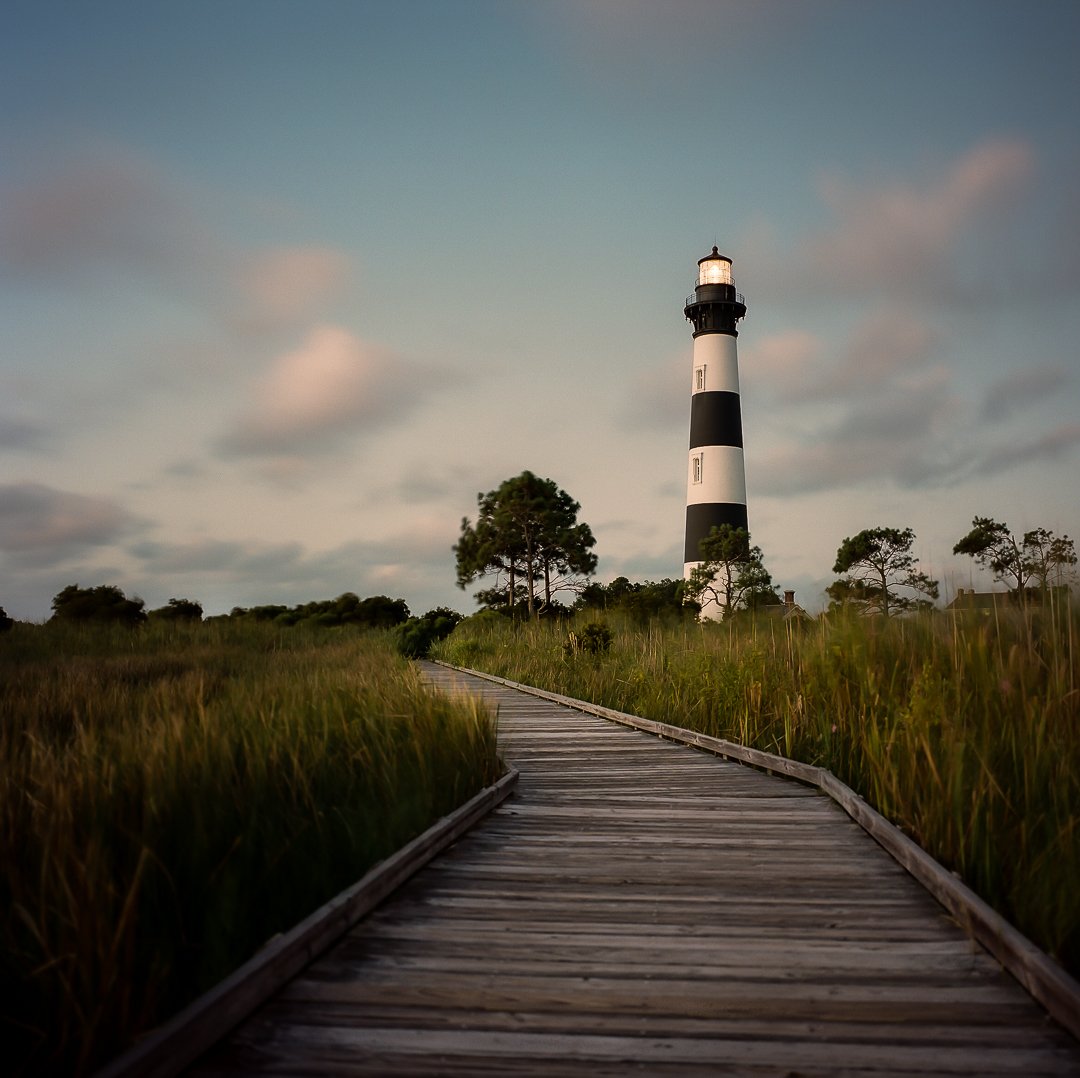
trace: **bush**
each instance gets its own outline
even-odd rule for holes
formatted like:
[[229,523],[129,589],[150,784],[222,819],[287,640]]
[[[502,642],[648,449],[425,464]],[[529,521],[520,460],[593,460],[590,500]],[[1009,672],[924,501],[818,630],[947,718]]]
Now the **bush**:
[[202,621],[203,609],[200,603],[186,599],[171,598],[165,607],[158,608],[149,612],[148,618],[172,621]]
[[462,615],[446,607],[440,607],[429,611],[420,617],[412,617],[397,627],[396,639],[399,652],[407,658],[418,659],[427,657],[434,643],[449,636],[459,622],[463,620]]
[[585,654],[598,655],[605,652],[610,648],[613,638],[613,632],[604,624],[593,622],[585,625],[578,631],[570,631],[564,649],[567,655]]
[[122,590],[114,586],[101,586],[90,588],[81,588],[77,585],[70,585],[57,594],[52,601],[53,615],[51,621],[106,622],[135,626],[147,621],[144,601],[139,598],[126,598]]
[[409,609],[404,600],[390,598],[383,595],[360,599],[353,593],[347,592],[333,600],[321,600],[290,607],[278,604],[266,605],[249,608],[235,607],[230,612],[231,618],[273,622],[277,626],[288,627],[300,624],[325,628],[352,626],[363,629],[388,629],[404,623],[409,617]]
[[607,585],[589,584],[579,596],[574,609],[580,612],[620,612],[628,616],[636,625],[644,626],[655,620],[668,621],[697,620],[701,605],[685,596],[685,581],[668,578],[640,583],[633,583],[621,575]]

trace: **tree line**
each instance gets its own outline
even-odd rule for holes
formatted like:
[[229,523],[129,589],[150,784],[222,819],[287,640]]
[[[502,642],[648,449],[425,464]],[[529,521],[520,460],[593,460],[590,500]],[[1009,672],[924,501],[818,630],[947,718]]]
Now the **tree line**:
[[[875,527],[866,529],[841,541],[832,570],[840,576],[825,590],[833,607],[851,607],[885,616],[930,606],[939,596],[939,582],[920,569],[912,550],[916,536],[912,528]],[[1005,584],[1021,606],[1034,593],[1044,593],[1056,584],[1067,583],[1078,560],[1073,540],[1039,527],[1016,537],[1006,524],[987,517],[974,517],[971,530],[954,545],[953,554],[970,556],[982,567],[990,571],[995,582]],[[755,608],[778,600],[759,547],[751,546],[749,532],[726,525],[715,529],[700,543],[702,561],[691,573],[686,592],[700,601],[715,601],[726,618],[738,609]]]
[[[553,482],[526,471],[488,492],[477,494],[477,520],[462,519],[460,537],[454,549],[459,588],[483,578],[493,584],[474,595],[482,606],[505,613],[534,617],[569,611],[554,598],[559,591],[574,593],[573,609],[622,609],[641,619],[663,614],[693,615],[713,604],[725,619],[737,612],[781,604],[777,588],[747,530],[726,525],[715,528],[699,543],[700,561],[686,581],[667,580],[634,585],[623,576],[606,586],[588,582],[597,565],[591,528],[576,518],[581,505]],[[833,607],[850,607],[887,616],[932,605],[939,596],[939,584],[920,568],[912,549],[916,538],[913,528],[873,527],[841,541],[832,570],[839,576],[826,590]],[[1078,561],[1073,540],[1040,527],[1016,537],[1005,523],[976,515],[971,530],[954,545],[953,554],[969,555],[1024,602],[1030,592],[1064,582]]]
[[[620,610],[641,623],[657,617],[696,617],[705,606],[715,604],[722,617],[782,603],[775,584],[747,530],[725,525],[715,529],[699,543],[700,562],[685,581],[670,579],[634,583],[620,576],[606,586],[589,581],[596,569],[595,539],[589,525],[577,519],[581,505],[553,481],[525,471],[488,492],[477,494],[477,519],[462,518],[459,541],[453,547],[459,588],[482,579],[490,584],[474,595],[482,608],[532,618],[581,610]],[[832,570],[840,576],[826,590],[832,607],[851,607],[885,616],[929,606],[939,597],[939,583],[920,569],[913,553],[915,534],[912,528],[874,527],[842,540]],[[970,556],[1023,605],[1031,594],[1070,582],[1077,557],[1073,539],[1039,527],[1016,536],[1004,522],[976,515],[971,530],[954,545],[953,554]],[[408,654],[424,654],[432,641],[448,633],[462,616],[443,606],[413,618],[405,601],[381,595],[364,598],[349,591],[335,598],[291,606],[276,604],[233,608],[224,618],[292,625],[401,629],[402,649]],[[203,621],[202,604],[186,598],[172,598],[165,606],[147,611],[144,601],[109,585],[85,588],[73,583],[54,596],[50,621],[139,625],[149,621]],[[14,624],[0,607],[0,632]],[[569,606],[559,599],[572,594]]]
[[302,624],[325,627],[353,625],[365,628],[392,628],[408,620],[410,612],[405,600],[380,595],[362,599],[352,592],[346,592],[335,599],[315,601],[294,606],[271,604],[248,607],[235,607],[226,615],[217,615],[204,619],[202,603],[184,598],[171,598],[164,607],[147,610],[144,600],[136,596],[128,598],[118,586],[106,585],[84,588],[74,583],[62,589],[52,600],[50,623],[107,623],[136,626],[150,622],[246,621],[267,622],[284,627]]
[[[52,614],[46,625],[79,624],[89,626],[122,626],[133,629],[149,624],[166,622],[195,624],[204,622],[263,623],[286,629],[303,626],[319,629],[334,629],[348,626],[363,630],[394,630],[398,650],[410,657],[422,657],[428,653],[432,644],[448,635],[463,617],[447,607],[438,607],[413,617],[405,600],[379,595],[361,599],[355,593],[347,592],[335,598],[290,606],[273,604],[234,608],[227,614],[204,618],[202,604],[189,599],[173,598],[163,607],[147,610],[143,598],[126,596],[117,586],[106,585],[84,588],[74,583],[62,589],[52,600]],[[14,621],[0,607],[0,632],[13,628]]]

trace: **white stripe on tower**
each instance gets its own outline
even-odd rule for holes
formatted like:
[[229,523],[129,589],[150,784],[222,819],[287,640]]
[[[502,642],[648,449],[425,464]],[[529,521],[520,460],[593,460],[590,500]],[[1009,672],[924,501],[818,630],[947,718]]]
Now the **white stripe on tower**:
[[[745,299],[736,291],[729,258],[720,254],[714,245],[711,254],[700,260],[695,294],[687,299],[683,314],[694,326],[693,365],[684,559],[685,578],[700,561],[699,543],[716,525],[729,524],[744,529],[748,528],[736,338],[738,322],[746,315]],[[718,609],[705,608],[703,614],[717,617]]]

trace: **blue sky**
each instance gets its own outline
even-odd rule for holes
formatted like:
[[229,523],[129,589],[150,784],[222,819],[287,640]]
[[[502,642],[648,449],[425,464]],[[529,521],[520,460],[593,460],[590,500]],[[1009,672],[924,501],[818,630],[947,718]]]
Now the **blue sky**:
[[680,576],[692,341],[681,311],[698,261],[715,242],[730,257],[750,311],[739,339],[750,528],[777,583],[817,610],[841,539],[867,526],[915,527],[918,554],[946,591],[991,583],[950,551],[978,514],[1077,536],[1080,447],[1080,158],[1079,6],[1045,0],[1024,10],[1002,3],[573,0],[424,2],[37,3],[9,4],[0,50],[0,601],[12,616],[41,620],[62,586],[113,583],[157,606],[178,595],[218,612],[235,606],[387,592],[419,612],[441,603],[471,611],[472,597],[454,587],[452,545],[478,494],[526,468],[552,478],[577,498],[598,539],[599,579]]

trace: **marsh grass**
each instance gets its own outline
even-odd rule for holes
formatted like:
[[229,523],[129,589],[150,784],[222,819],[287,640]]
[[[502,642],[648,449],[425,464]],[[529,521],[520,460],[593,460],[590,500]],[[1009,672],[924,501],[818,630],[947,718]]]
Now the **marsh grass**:
[[771,620],[643,628],[611,621],[615,639],[606,654],[588,655],[565,651],[566,627],[481,618],[464,621],[436,651],[436,657],[652,719],[679,725],[831,769],[1074,974],[1080,972],[1080,691],[1080,611],[1054,608],[1033,613],[961,620],[939,613],[908,619],[836,619],[800,629]]
[[499,770],[491,718],[473,704],[446,701],[424,688],[415,672],[395,654],[389,635],[224,624],[147,626],[137,631],[20,626],[0,638],[0,912],[2,920],[0,1057],[13,1072],[85,1073],[121,1050],[139,1032],[163,1020],[415,835],[497,777]]

